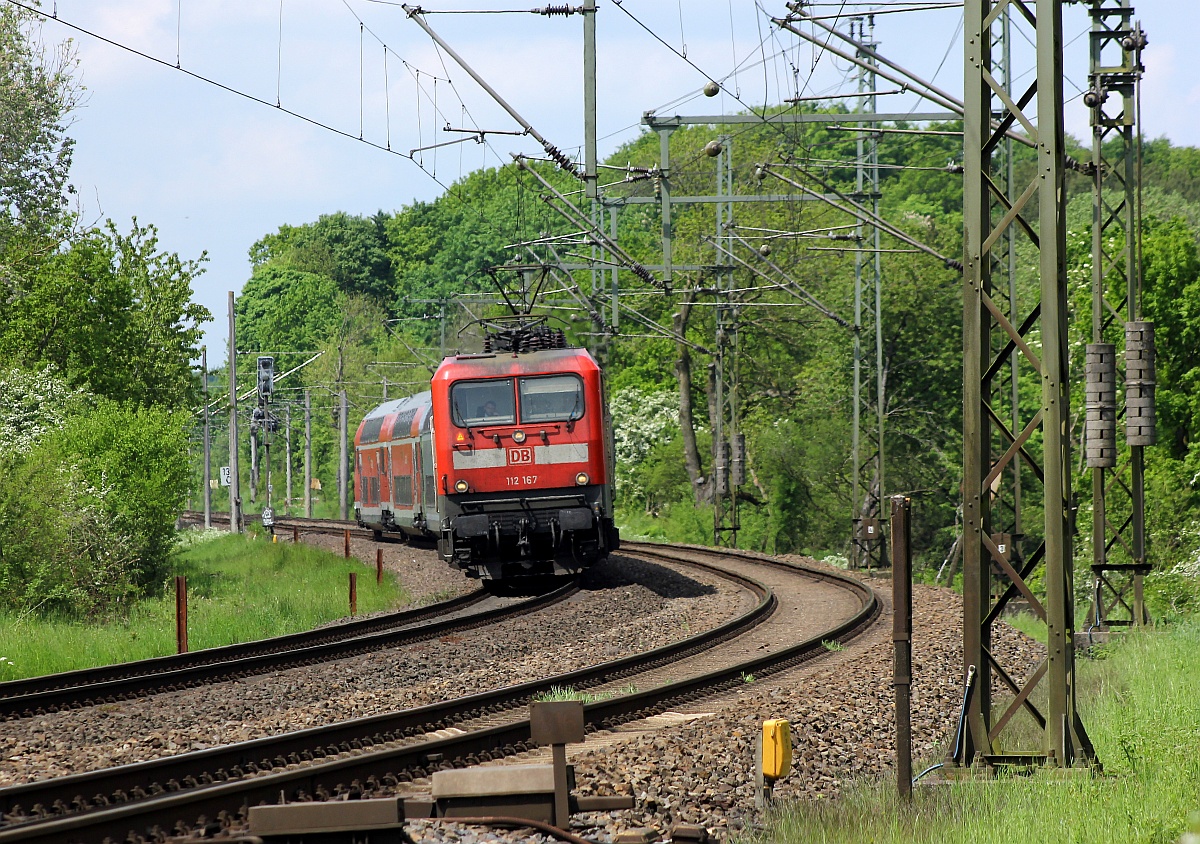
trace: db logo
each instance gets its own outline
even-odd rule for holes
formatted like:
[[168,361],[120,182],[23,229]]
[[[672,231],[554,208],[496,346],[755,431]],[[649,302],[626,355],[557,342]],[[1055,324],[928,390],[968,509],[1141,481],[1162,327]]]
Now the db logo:
[[533,449],[530,447],[522,447],[520,448],[511,448],[507,449],[508,465],[524,465],[533,463]]

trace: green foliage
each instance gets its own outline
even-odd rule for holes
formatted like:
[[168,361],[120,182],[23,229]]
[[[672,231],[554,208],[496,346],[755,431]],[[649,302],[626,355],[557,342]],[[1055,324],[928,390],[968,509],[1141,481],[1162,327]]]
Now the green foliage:
[[174,523],[186,488],[185,419],[175,412],[159,408],[141,408],[74,391],[47,373],[33,376],[13,370],[0,383],[0,479],[0,607],[15,611],[102,616],[121,611],[126,598],[163,576],[174,535]]
[[387,218],[382,212],[371,218],[355,217],[342,212],[321,215],[315,223],[301,226],[283,225],[276,234],[268,235],[250,247],[251,264],[257,269],[269,265],[326,277],[343,293],[362,295],[382,302],[387,300],[393,282],[386,247],[384,228]]
[[1143,142],[1143,179],[1146,184],[1169,190],[1190,203],[1200,203],[1200,149],[1193,147],[1175,147],[1164,137]]
[[111,512],[119,505],[112,485],[94,486],[61,443],[51,440],[35,445],[24,462],[0,461],[0,608],[7,611],[53,616],[103,617],[121,608],[134,590],[136,551],[132,535]]
[[[184,533],[183,548],[174,559],[169,573],[186,575],[189,594],[189,647],[196,650],[261,639],[310,629],[347,616],[347,573],[368,571],[362,564],[306,546],[271,542],[213,532],[206,535]],[[132,601],[123,619],[92,622],[75,618],[36,617],[0,611],[0,681],[168,655],[175,652],[174,580],[165,576],[147,596]],[[387,573],[382,586],[376,585],[374,577],[359,576],[358,603],[360,614],[393,609],[410,602],[410,595]]]
[[[4,263],[20,263],[37,250],[41,240],[62,231],[65,221],[65,195],[74,142],[65,136],[69,115],[79,100],[80,89],[73,76],[77,63],[70,42],[51,49],[38,42],[34,14],[6,5],[0,12],[0,254],[4,254]],[[18,289],[17,281],[6,273],[0,277],[0,283]]]
[[1164,222],[1155,220],[1149,222],[1144,242],[1143,262],[1145,285],[1144,309],[1147,317],[1155,322],[1157,382],[1156,404],[1159,410],[1160,439],[1168,448],[1172,457],[1186,461],[1200,472],[1200,454],[1192,453],[1200,442],[1200,251],[1197,246],[1196,235],[1180,218]]
[[91,483],[109,485],[112,490],[108,510],[114,522],[126,529],[134,545],[137,561],[132,583],[139,588],[158,581],[167,569],[174,538],[174,520],[182,508],[187,476],[185,424],[189,421],[184,414],[157,408],[136,408],[98,398],[93,409],[71,420],[58,437],[67,453],[72,455]]
[[713,512],[710,506],[697,506],[688,500],[676,500],[648,513],[642,509],[623,505],[618,508],[618,522],[622,537],[633,539],[655,540],[694,544],[711,544],[713,531]]
[[237,300],[238,342],[242,348],[266,353],[276,349],[302,351],[315,350],[321,347],[340,318],[338,310],[339,297],[336,283],[328,276],[272,264],[256,266]]
[[98,395],[142,405],[190,406],[195,393],[190,363],[200,336],[200,324],[211,318],[206,308],[191,302],[191,283],[201,270],[199,261],[183,261],[176,254],[158,252],[155,227],[134,225],[130,234],[123,235],[110,220],[104,228],[85,231],[64,248],[50,253],[28,272],[23,288],[0,318],[0,355],[25,368],[53,367],[72,383]]

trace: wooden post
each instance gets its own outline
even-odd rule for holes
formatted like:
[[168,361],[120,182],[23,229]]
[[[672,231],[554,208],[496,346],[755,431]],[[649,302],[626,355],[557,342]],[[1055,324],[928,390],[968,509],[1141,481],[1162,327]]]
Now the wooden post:
[[350,616],[355,616],[357,612],[357,574],[352,571],[349,575],[349,596]]
[[176,596],[176,619],[177,653],[188,653],[187,615],[187,597],[186,576],[175,576]]
[[383,581],[383,553],[382,549],[377,549],[376,558],[376,569],[377,585],[381,585]]
[[344,532],[344,556],[347,560],[351,557],[350,542],[350,530],[346,529]]
[[911,672],[912,594],[910,540],[911,500],[904,496],[893,496],[891,500],[891,538],[893,589],[893,636],[894,646],[893,679],[895,701],[897,786],[900,798],[911,801],[912,789],[911,728]]
[[299,541],[299,529],[298,525],[294,525],[292,529],[292,534],[293,544],[297,544]]

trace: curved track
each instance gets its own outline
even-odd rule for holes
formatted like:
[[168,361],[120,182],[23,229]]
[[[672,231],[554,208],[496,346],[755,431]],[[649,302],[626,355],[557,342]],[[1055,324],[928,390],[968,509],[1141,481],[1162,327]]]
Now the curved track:
[[[390,647],[398,647],[503,621],[507,618],[536,612],[570,597],[577,590],[568,584],[521,602],[509,602],[466,615],[462,614],[491,599],[484,588],[438,603],[282,636],[179,654],[0,683],[0,720],[20,718],[182,689],[333,660]],[[355,536],[370,536],[372,532],[348,527],[348,523],[291,519],[283,524],[308,533],[342,533],[349,529]],[[185,513],[184,523],[197,514]]]
[[[740,583],[760,597],[756,608],[720,627],[648,653],[553,677],[421,708],[70,777],[0,789],[0,809],[11,824],[0,832],[0,842],[122,839],[131,830],[191,828],[200,817],[234,819],[246,806],[288,795],[289,799],[373,796],[446,765],[463,766],[532,748],[526,709],[530,698],[555,686],[592,688],[701,657],[709,663],[718,643],[736,643],[774,614],[778,603],[770,588],[713,560],[734,556],[743,568],[746,563],[820,583],[833,584],[852,597],[856,610],[803,640],[748,659],[738,659],[639,693],[618,696],[585,706],[588,729],[604,729],[741,684],[746,674],[767,675],[823,654],[826,640],[846,641],[861,632],[879,613],[872,591],[848,578],[739,552],[695,548],[675,549],[630,543],[626,552],[709,570]],[[451,727],[455,735],[430,735]]]
[[431,606],[296,634],[191,653],[39,677],[0,684],[0,718],[23,717],[218,682],[351,656],[379,649],[402,646],[490,624],[520,615],[536,612],[570,597],[578,588],[570,582],[544,595],[459,617],[436,619],[468,609],[490,597],[481,590]]

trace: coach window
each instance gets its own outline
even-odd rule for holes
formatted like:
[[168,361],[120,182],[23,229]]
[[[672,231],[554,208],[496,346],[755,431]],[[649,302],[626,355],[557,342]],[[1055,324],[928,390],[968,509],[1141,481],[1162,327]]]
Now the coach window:
[[584,412],[584,404],[582,380],[576,374],[522,378],[519,382],[521,420],[522,424],[575,420],[581,418]]
[[474,381],[464,381],[453,383],[450,394],[454,424],[462,427],[514,424],[515,418],[513,380],[511,378]]

